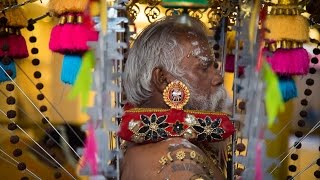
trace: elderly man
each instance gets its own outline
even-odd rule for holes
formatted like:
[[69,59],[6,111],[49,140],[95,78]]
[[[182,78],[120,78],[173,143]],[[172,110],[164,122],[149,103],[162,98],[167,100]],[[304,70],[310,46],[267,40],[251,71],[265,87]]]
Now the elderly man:
[[207,179],[225,179],[223,169],[217,162],[217,158],[211,151],[213,147],[217,148],[221,146],[217,141],[222,141],[233,133],[233,127],[226,115],[222,113],[214,113],[222,110],[226,96],[222,78],[215,62],[206,34],[205,27],[202,22],[194,18],[186,16],[171,16],[160,20],[150,25],[138,36],[130,50],[129,56],[125,68],[124,87],[128,102],[133,108],[127,108],[122,120],[119,135],[124,140],[131,141],[125,151],[121,167],[121,179],[126,180],[160,179],[164,180]]

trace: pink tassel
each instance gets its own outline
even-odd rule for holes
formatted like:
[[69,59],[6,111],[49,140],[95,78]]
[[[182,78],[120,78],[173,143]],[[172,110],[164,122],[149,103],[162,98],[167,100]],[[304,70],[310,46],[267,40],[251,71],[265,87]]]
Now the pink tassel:
[[12,34],[11,33],[8,37],[8,41],[9,49],[8,56],[19,59],[23,58],[27,58],[29,55],[27,45],[25,39],[22,35]]
[[[73,46],[75,47],[75,50],[80,51],[85,50],[86,52],[89,48],[87,44],[88,40],[89,42],[89,37],[91,36],[89,32],[90,32],[88,28],[88,27],[83,24],[79,24],[74,27],[74,39],[73,43],[74,42]],[[71,31],[73,28],[70,28]]]
[[97,153],[97,146],[95,136],[95,131],[92,122],[89,122],[88,127],[88,133],[85,142],[85,146],[84,153],[82,159],[84,164],[88,164],[90,167],[91,171],[93,175],[96,175],[98,170],[97,157],[96,159]]
[[55,52],[59,52],[61,42],[60,39],[60,34],[62,26],[63,25],[56,25],[51,31],[50,39],[49,42],[49,46],[50,50],[54,51]]
[[[235,56],[232,54],[228,54],[226,57],[225,71],[228,72],[234,72],[234,70]],[[240,66],[238,70],[238,74],[241,76],[244,72],[244,67]]]
[[260,71],[264,60],[263,57],[263,50],[264,45],[263,40],[265,36],[265,22],[267,15],[268,11],[268,7],[266,6],[264,6],[261,10],[259,14],[260,24],[261,22],[262,28],[261,26],[262,31],[259,36],[260,41],[259,46],[258,59],[257,57],[256,71]]
[[88,40],[87,29],[83,24],[65,24],[61,25],[58,25],[53,28],[51,32],[50,42],[49,43],[49,47],[52,51],[62,53],[62,54],[69,53],[82,53],[88,50],[89,48],[87,44]]
[[50,38],[49,47],[52,51],[61,53],[63,54],[82,53],[86,52],[89,48],[87,44],[88,41],[97,41],[98,39],[98,32],[94,30],[93,25],[89,16],[83,15],[84,21],[84,22],[79,24],[77,23],[71,23],[61,24],[56,26],[52,29]]
[[3,51],[2,47],[6,44],[8,44],[7,39],[7,37],[3,37],[5,38],[0,38],[0,57],[4,57],[7,53],[8,52]]
[[[278,49],[271,55],[269,57],[267,53],[267,60],[275,72],[281,75],[303,75],[308,74],[309,67],[309,63],[308,52],[303,48],[298,48],[294,49]],[[264,51],[266,54],[266,49]]]
[[261,142],[257,142],[256,149],[256,153],[255,168],[255,180],[263,180],[263,176],[262,161],[262,157]]
[[85,13],[83,17],[84,21],[84,25],[87,27],[89,32],[88,33],[88,40],[91,41],[98,41],[99,34],[98,31],[97,32],[94,28],[94,24],[91,17],[88,13]]

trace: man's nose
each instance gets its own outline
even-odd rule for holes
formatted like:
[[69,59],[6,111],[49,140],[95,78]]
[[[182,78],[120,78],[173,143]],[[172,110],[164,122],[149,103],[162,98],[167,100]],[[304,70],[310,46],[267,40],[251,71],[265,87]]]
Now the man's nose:
[[223,83],[223,78],[220,74],[220,71],[217,71],[213,73],[212,84],[214,86],[222,85]]

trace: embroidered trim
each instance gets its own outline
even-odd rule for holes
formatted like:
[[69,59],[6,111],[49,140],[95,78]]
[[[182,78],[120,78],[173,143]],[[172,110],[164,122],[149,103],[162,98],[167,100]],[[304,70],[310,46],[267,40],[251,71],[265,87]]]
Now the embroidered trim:
[[[153,108],[133,108],[126,111],[127,112],[133,112],[131,113],[140,112],[168,112],[169,110],[169,109]],[[187,113],[198,114],[202,114],[219,115],[225,115],[229,116],[229,114],[222,112],[215,112],[199,110],[185,110],[183,111]]]
[[147,143],[160,141],[172,137],[183,137],[191,141],[206,142],[211,142],[220,141],[230,136],[234,131],[233,125],[226,114],[212,113],[207,114],[203,113],[194,113],[200,111],[191,111],[193,114],[187,112],[182,110],[168,110],[156,109],[157,111],[154,109],[149,109],[143,112],[142,109],[133,109],[126,112],[121,122],[121,128],[119,134],[120,137],[125,140],[137,143]]

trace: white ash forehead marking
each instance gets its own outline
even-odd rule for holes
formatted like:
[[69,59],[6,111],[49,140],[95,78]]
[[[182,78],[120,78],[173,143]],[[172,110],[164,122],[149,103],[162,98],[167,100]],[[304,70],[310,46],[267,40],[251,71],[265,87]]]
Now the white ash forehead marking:
[[205,63],[206,62],[210,61],[211,60],[207,57],[203,56],[197,56],[201,61]]
[[196,48],[192,51],[192,55],[194,56],[198,56],[201,52],[201,49],[198,47]]
[[199,44],[199,42],[197,41],[193,41],[191,42],[192,46],[198,46]]

